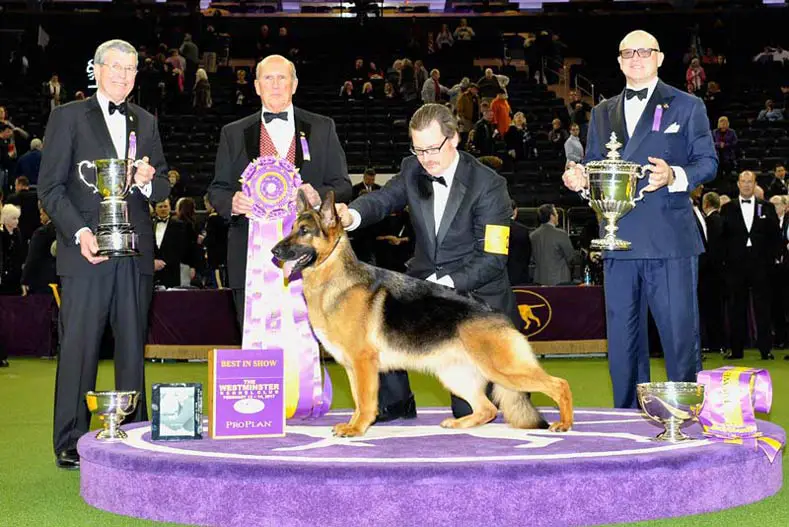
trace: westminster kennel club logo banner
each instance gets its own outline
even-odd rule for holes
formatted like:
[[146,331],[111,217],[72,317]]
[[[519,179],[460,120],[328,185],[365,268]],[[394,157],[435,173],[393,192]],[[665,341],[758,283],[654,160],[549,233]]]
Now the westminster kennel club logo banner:
[[533,291],[522,289],[514,289],[518,306],[519,313],[525,324],[524,328],[524,332],[527,337],[531,337],[540,333],[546,329],[550,323],[553,315],[551,304],[545,297]]
[[253,200],[253,209],[249,221],[244,328],[242,343],[243,349],[263,349],[284,348],[286,418],[318,417],[326,413],[331,405],[332,394],[330,377],[321,367],[318,343],[310,326],[300,277],[290,281],[272,256],[271,248],[290,231],[296,217],[296,194],[302,179],[294,166],[286,160],[273,157],[260,157],[249,164],[241,178],[242,192]]

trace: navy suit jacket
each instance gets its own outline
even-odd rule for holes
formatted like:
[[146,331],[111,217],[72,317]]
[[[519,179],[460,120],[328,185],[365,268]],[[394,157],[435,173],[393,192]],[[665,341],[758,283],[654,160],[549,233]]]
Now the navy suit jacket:
[[[627,251],[606,251],[603,257],[622,259],[659,259],[697,256],[703,252],[703,242],[695,224],[689,192],[699,185],[715,178],[718,163],[705,106],[701,99],[659,81],[634,131],[633,137],[627,137],[624,109],[624,92],[601,103],[593,109],[588,135],[585,162],[605,159],[607,152],[605,145],[613,131],[624,146],[620,151],[623,159],[643,165],[649,164],[648,156],[662,158],[671,166],[681,166],[687,174],[688,189],[682,192],[669,192],[667,186],[648,194],[628,213],[619,220],[617,236],[632,243],[632,249]],[[657,106],[663,106],[662,117],[656,131],[652,129]],[[637,191],[648,185],[648,176],[638,181]],[[676,133],[664,133],[674,122],[680,127]]]

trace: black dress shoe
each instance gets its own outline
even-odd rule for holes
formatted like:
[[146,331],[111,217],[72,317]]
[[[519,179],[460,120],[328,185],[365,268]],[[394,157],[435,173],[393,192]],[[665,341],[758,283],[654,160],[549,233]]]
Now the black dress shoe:
[[75,470],[79,469],[80,463],[80,458],[76,449],[68,449],[59,453],[56,457],[56,467],[67,470]]
[[417,417],[414,395],[405,400],[390,405],[380,409],[374,424],[392,421],[399,418],[408,419],[413,419]]
[[724,359],[731,360],[739,360],[743,359],[743,355],[734,355],[733,352],[729,352],[724,355]]
[[775,360],[775,359],[774,355],[771,352],[761,353],[761,359],[764,360]]
[[0,360],[0,367],[9,367],[9,363],[8,361],[4,359],[5,360]]

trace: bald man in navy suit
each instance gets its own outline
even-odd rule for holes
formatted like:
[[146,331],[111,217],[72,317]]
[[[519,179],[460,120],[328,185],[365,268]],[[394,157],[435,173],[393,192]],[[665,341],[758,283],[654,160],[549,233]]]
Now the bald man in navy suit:
[[[703,242],[695,223],[689,191],[715,177],[718,164],[705,107],[701,99],[667,85],[659,80],[657,72],[664,59],[657,40],[645,31],[633,31],[620,42],[618,61],[627,83],[624,91],[593,108],[587,141],[586,162],[606,159],[606,145],[613,131],[623,145],[622,159],[651,167],[651,172],[638,182],[637,190],[646,192],[644,199],[618,221],[618,236],[633,243],[631,250],[603,252],[609,364],[616,407],[637,408],[636,384],[650,381],[647,330],[647,308],[653,313],[665,355],[668,379],[672,381],[694,381],[701,365],[697,295],[698,257],[703,251]],[[566,187],[576,191],[589,186],[583,165],[570,163],[563,177]]]

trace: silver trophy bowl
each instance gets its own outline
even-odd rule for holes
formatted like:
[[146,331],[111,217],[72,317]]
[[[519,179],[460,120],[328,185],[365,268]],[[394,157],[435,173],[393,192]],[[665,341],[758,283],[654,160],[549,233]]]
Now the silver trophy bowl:
[[[131,190],[135,165],[136,161],[124,159],[102,159],[93,161],[82,161],[78,163],[78,173],[82,182],[103,198],[100,204],[98,226],[96,232],[99,256],[131,256],[139,254],[138,243],[138,235],[134,231],[128,218],[128,205],[125,198]],[[87,180],[82,169],[86,167],[95,170],[96,185]]]
[[692,421],[697,419],[704,400],[705,389],[704,385],[692,382],[657,382],[637,384],[637,394],[640,405],[648,418],[664,425],[664,430],[654,439],[658,441],[675,442],[693,440],[681,431],[681,427]]
[[646,175],[647,167],[620,159],[618,150],[623,145],[618,142],[616,134],[612,132],[609,143],[605,145],[609,151],[606,159],[589,163],[584,167],[589,180],[589,190],[583,194],[589,201],[590,205],[597,215],[599,221],[605,220],[604,228],[605,232],[604,238],[591,240],[591,250],[630,250],[631,242],[616,237],[617,221],[635,207],[636,203],[643,198],[643,193],[636,198],[636,189],[638,180]]
[[103,424],[103,429],[96,435],[97,439],[104,441],[119,441],[127,438],[127,434],[119,427],[124,417],[134,412],[139,398],[140,393],[136,391],[102,391],[98,392],[90,391],[86,393],[86,403],[90,412],[97,415]]

